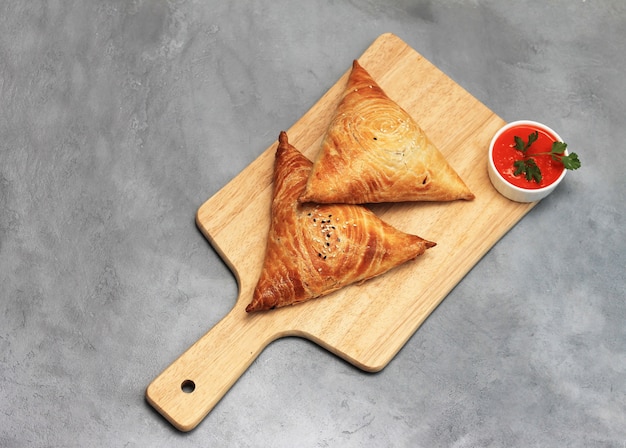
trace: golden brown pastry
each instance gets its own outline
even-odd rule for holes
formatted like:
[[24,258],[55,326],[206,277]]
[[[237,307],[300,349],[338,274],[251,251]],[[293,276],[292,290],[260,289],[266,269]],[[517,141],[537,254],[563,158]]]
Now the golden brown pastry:
[[385,223],[364,206],[345,204],[299,204],[298,198],[302,192],[313,164],[290,144],[286,132],[280,132],[273,177],[274,187],[271,209],[271,220],[263,267],[250,304],[246,308],[247,312],[272,309],[298,303],[324,295],[350,284],[360,282],[383,273],[409,260],[413,259],[435,244],[419,237],[402,232]]
[[303,202],[334,203],[351,203],[355,204],[385,202],[420,201],[449,201],[459,199],[474,199],[473,194],[409,114],[388,97],[362,66],[355,60],[343,97],[328,128],[305,189],[299,200]]

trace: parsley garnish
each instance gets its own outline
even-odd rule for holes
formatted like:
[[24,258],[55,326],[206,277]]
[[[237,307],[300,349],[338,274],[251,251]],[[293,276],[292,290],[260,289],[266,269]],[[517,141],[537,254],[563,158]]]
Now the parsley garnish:
[[[526,155],[527,151],[530,147],[538,138],[538,130],[528,135],[528,142],[517,136],[514,137],[515,143],[515,149],[523,153],[525,158],[514,162],[515,171],[513,175],[518,175],[523,174],[528,181],[534,180],[535,182],[540,183],[542,179],[541,171],[532,157]],[[565,168],[569,170],[576,170],[582,165],[577,154],[573,153],[566,155],[563,154],[567,148],[567,144],[563,142],[554,142],[550,152],[535,153],[533,156],[544,155],[550,155],[553,160],[562,162]]]
[[525,178],[529,181],[534,180],[538,183],[540,183],[542,179],[542,175],[540,169],[532,158],[527,159],[514,161],[514,167],[517,169],[514,171],[514,175],[519,175],[523,173],[525,174]]

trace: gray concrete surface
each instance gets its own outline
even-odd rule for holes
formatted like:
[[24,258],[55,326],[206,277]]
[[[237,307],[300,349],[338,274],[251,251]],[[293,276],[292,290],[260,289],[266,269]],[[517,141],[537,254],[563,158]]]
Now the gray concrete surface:
[[[626,314],[624,273],[626,265],[626,125],[626,3],[621,0],[489,1],[239,1],[61,1],[0,3],[0,447],[258,447],[626,447]],[[194,212],[310,108],[379,34],[394,32],[507,121],[531,118],[553,126],[580,156],[584,166],[518,224],[470,272],[380,374],[365,374],[308,341],[289,337],[270,345],[193,433],[179,433],[145,403],[144,390],[151,380],[231,309],[237,293],[236,280],[194,225]]]

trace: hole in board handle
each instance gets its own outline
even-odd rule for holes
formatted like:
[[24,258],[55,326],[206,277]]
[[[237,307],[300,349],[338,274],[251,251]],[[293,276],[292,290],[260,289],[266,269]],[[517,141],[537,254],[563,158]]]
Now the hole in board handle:
[[185,393],[192,393],[195,389],[195,383],[191,380],[184,380],[181,384],[181,390]]

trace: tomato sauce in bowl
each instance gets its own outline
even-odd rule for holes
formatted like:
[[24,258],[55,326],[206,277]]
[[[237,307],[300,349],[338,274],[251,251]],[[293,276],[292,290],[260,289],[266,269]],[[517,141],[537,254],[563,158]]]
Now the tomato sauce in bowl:
[[[565,176],[566,170],[562,162],[558,160],[553,160],[549,154],[553,143],[562,140],[558,134],[548,127],[538,122],[523,120],[507,124],[494,135],[489,148],[488,170],[490,179],[495,188],[503,195],[512,200],[520,202],[533,202],[542,199],[554,190],[558,184]],[[524,173],[516,174],[515,161],[525,158],[532,158],[541,172],[541,182],[537,182],[533,179],[527,180]],[[530,133],[538,132],[537,138],[524,153],[516,149],[515,136],[521,138],[524,142],[528,142]],[[549,153],[539,155],[536,153]]]
[[[565,169],[562,162],[554,160],[549,154],[536,155],[534,154],[550,152],[553,143],[561,140],[544,129],[529,125],[519,125],[508,129],[501,134],[494,144],[492,156],[496,169],[510,183],[521,188],[537,189],[545,187],[556,181]],[[515,148],[515,136],[519,137],[526,141],[532,132],[538,132],[538,138],[528,149],[525,155],[534,159],[542,174],[542,180],[538,183],[534,180],[527,180],[524,174],[515,175],[514,162],[522,158],[523,154]]]

